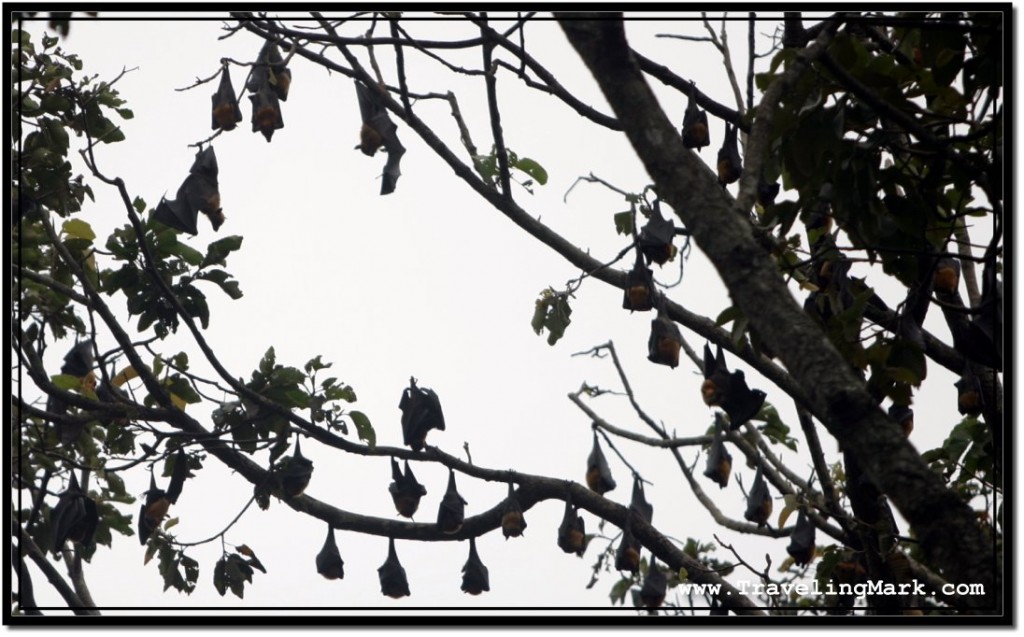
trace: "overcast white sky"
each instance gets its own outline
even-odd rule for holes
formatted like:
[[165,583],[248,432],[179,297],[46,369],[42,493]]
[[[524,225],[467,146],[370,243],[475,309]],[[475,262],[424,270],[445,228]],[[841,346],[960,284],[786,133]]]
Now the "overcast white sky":
[[[281,105],[285,124],[269,144],[249,129],[248,99],[238,129],[215,140],[225,224],[216,234],[202,217],[197,238],[180,237],[199,250],[224,235],[244,235],[243,248],[227,261],[246,296],[234,302],[210,285],[211,324],[205,335],[232,374],[247,378],[267,348],[274,345],[279,362],[298,367],[320,353],[335,375],[355,388],[360,409],[372,419],[380,445],[401,445],[398,402],[411,374],[440,395],[448,428],[430,435],[430,442],[457,456],[468,442],[474,464],[582,481],[591,439],[590,421],[565,398],[583,382],[619,389],[610,361],[570,355],[612,339],[646,411],[679,435],[700,435],[713,420],[699,396],[700,374],[686,361],[674,371],[645,360],[651,314],[621,310],[621,293],[597,281],[586,281],[573,300],[572,325],[554,348],[529,327],[535,298],[548,285],[560,289],[580,273],[479,199],[401,122],[398,133],[407,150],[395,194],[378,196],[382,156],[370,159],[354,150],[360,121],[353,82],[295,58],[290,99]],[[267,513],[253,507],[226,536],[228,544],[251,546],[268,570],[246,586],[245,599],[218,596],[211,583],[219,542],[188,550],[201,564],[200,584],[190,597],[163,589],[155,563],[145,566],[138,538],[115,536],[113,550],[99,549],[86,574],[100,606],[193,607],[606,607],[617,573],[606,573],[592,590],[584,589],[603,540],[596,538],[583,559],[562,553],[554,542],[563,504],[544,502],[526,513],[526,536],[505,541],[498,530],[476,540],[480,556],[490,570],[491,592],[472,598],[459,590],[468,543],[397,543],[413,595],[398,602],[381,596],[376,570],[386,557],[387,538],[336,533],[347,576],[330,582],[315,573],[314,560],[326,533],[325,525],[274,500]],[[221,57],[251,61],[263,42],[243,31],[224,41],[219,20],[80,21],[61,46],[81,56],[87,71],[107,80],[131,68],[116,86],[136,116],[122,125],[128,141],[96,149],[99,167],[153,207],[163,195],[173,196],[193,160],[190,144],[209,136],[211,84],[186,92],[175,91],[215,72]],[[639,192],[649,181],[623,136],[588,123],[552,98],[526,89],[510,73],[501,72],[498,85],[506,143],[513,151],[541,162],[551,176],[548,185],[514,193],[521,206],[603,261],[628,243],[614,231],[612,215],[628,208],[621,196],[595,185],[580,184],[563,200],[575,178],[592,172],[625,190]],[[786,539],[772,541],[720,531],[696,501],[669,455],[622,441],[617,445],[653,485],[647,491],[660,530],[681,541],[718,534],[757,566],[769,551],[776,566],[785,558]],[[353,512],[392,518],[388,459],[352,457],[305,440],[302,451],[316,463],[308,494]],[[703,34],[700,22],[665,20],[629,23],[629,41],[721,102],[736,106],[712,45],[653,38],[654,33]],[[218,533],[249,499],[252,485],[225,471],[211,458],[171,512],[182,520],[172,531],[179,541],[190,542]],[[454,76],[435,62],[407,53],[410,88],[417,93],[455,91],[478,148],[491,147],[483,82]],[[529,50],[585,102],[609,112],[591,78],[554,23],[530,23],[526,40]],[[911,440],[922,450],[936,447],[956,420],[953,380],[932,364],[932,377],[917,397],[918,425]],[[712,318],[730,304],[719,278],[696,249],[672,298]],[[127,221],[116,192],[97,182],[84,216],[102,237]],[[735,476],[749,484],[754,474],[734,451],[734,476],[725,490],[700,479],[725,514],[741,520],[744,504]],[[428,490],[416,521],[433,520],[448,469],[420,462],[413,469]],[[471,516],[504,498],[506,486],[458,478]],[[417,103],[417,111],[458,151],[457,132],[444,102]],[[622,398],[602,397],[591,405],[616,425],[647,434]],[[470,26],[449,21],[407,25],[413,33],[433,37],[473,36]],[[745,73],[746,25],[734,23],[728,35],[738,74]],[[618,486],[608,497],[627,503],[630,481],[628,469],[606,449]],[[671,119],[681,121],[686,98],[653,82]],[[188,350],[196,370],[207,371],[183,332],[163,345],[166,353]],[[789,402],[779,391],[768,394],[795,432],[800,430]],[[722,136],[722,124],[712,121],[712,144],[701,156],[712,161]],[[130,492],[141,496],[149,476],[126,476]],[[60,603],[36,573],[38,601]],[[810,475],[810,463],[803,454],[791,456],[796,473]],[[677,280],[675,262],[654,274],[663,283]],[[480,65],[476,50],[451,56],[466,65]],[[386,50],[378,50],[386,80],[395,81]],[[705,458],[690,448],[682,453],[702,471]],[[743,364],[752,387],[771,388]],[[232,76],[239,91],[246,72],[234,67]],[[946,335],[935,311],[929,329]],[[704,341],[684,331],[684,337],[697,349]],[[584,512],[588,532],[596,530],[597,520]],[[756,579],[737,570],[732,581]],[[41,27],[30,29],[37,44]]]

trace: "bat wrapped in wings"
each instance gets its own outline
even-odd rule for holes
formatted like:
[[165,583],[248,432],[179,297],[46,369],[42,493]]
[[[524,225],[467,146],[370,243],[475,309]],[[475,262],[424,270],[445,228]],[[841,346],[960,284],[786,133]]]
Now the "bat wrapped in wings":
[[327,579],[332,580],[344,578],[344,562],[340,555],[336,541],[333,527],[329,526],[328,533],[321,551],[316,556],[315,561],[317,572]]
[[80,487],[74,472],[72,472],[69,485],[66,491],[59,496],[58,502],[51,513],[51,521],[53,540],[53,551],[58,554],[68,540],[84,545],[91,545],[98,522],[98,512],[96,503]]
[[360,143],[357,147],[364,155],[373,156],[381,147],[389,155],[384,168],[380,194],[385,195],[392,193],[395,189],[400,174],[400,162],[405,150],[397,136],[397,126],[390,118],[383,101],[381,87],[369,87],[357,81],[356,89],[362,122],[360,133]]
[[231,81],[228,64],[222,67],[221,78],[217,92],[212,97],[212,129],[221,129],[225,131],[232,131],[243,118],[236,94]]

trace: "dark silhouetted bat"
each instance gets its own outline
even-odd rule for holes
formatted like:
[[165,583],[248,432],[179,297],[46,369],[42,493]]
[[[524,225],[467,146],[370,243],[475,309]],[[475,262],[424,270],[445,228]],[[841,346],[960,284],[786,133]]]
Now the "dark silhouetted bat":
[[758,183],[756,193],[758,204],[765,208],[773,205],[781,187],[778,182],[770,183],[766,181],[762,177]]
[[[92,369],[94,361],[94,348],[91,340],[79,342],[72,346],[65,356],[60,373],[81,378],[84,386],[89,378],[95,383],[95,379],[92,375]],[[66,423],[55,419],[54,424],[56,433],[63,446],[71,446],[79,440],[85,429],[85,423]],[[57,415],[63,415],[67,413],[68,407],[63,399],[55,395],[49,395],[46,408],[47,412]]]
[[727,486],[731,472],[732,464],[732,459],[724,443],[724,423],[716,412],[716,422],[714,438],[709,450],[704,475],[723,488]]
[[816,529],[814,525],[808,517],[803,509],[801,509],[793,532],[792,532],[790,544],[787,547],[787,553],[792,557],[797,565],[804,565],[809,563],[813,559],[815,552],[815,541]]
[[587,461],[586,481],[590,489],[602,495],[614,489],[616,484],[612,476],[605,457],[599,444],[596,432],[593,437],[593,445]]
[[394,538],[389,538],[389,546],[387,559],[378,570],[382,593],[386,596],[396,599],[410,595],[408,583],[405,570],[401,565],[395,550]]
[[667,591],[667,579],[664,573],[657,564],[656,559],[652,553],[647,572],[642,584],[639,595],[642,605],[647,608],[656,608],[661,606],[665,599]]
[[152,534],[161,523],[167,514],[170,503],[164,490],[157,488],[153,474],[151,473],[150,487],[145,493],[145,500],[141,506],[137,522],[137,529],[139,534],[140,544],[145,545]]
[[726,123],[726,129],[723,144],[718,153],[718,161],[717,166],[719,183],[724,186],[733,183],[739,179],[742,173],[742,165],[739,154],[737,136],[738,128]]
[[[989,367],[999,370],[1003,370],[1003,299],[1002,282],[998,277],[994,256],[985,265],[982,280],[982,296],[977,315],[971,322],[968,330],[969,336],[967,349],[961,353],[973,360]],[[956,333],[954,333],[954,345],[956,340]]]
[[721,406],[729,417],[731,429],[737,429],[759,412],[767,395],[763,391],[748,388],[743,370],[729,371],[720,346],[716,346],[716,355],[712,358],[709,346],[705,343],[704,352],[704,380],[701,387],[702,398],[707,406]]
[[629,509],[637,514],[638,516],[649,524],[652,524],[653,514],[653,506],[647,502],[642,482],[638,476],[634,475],[634,481]]
[[58,501],[51,514],[51,523],[53,542],[52,548],[55,553],[59,553],[68,540],[86,546],[91,545],[98,522],[98,512],[96,504],[80,487],[74,472],[72,471],[68,488],[59,496]]
[[465,507],[467,503],[457,491],[454,471],[450,469],[448,483],[446,491],[442,498],[439,508],[437,519],[437,526],[442,533],[449,534],[457,533],[463,526]]
[[623,301],[623,308],[633,311],[647,311],[653,309],[655,302],[655,290],[652,271],[643,264],[642,253],[638,251],[636,262],[632,270],[627,273],[627,278]]
[[750,489],[747,499],[747,506],[744,515],[745,519],[756,524],[760,527],[767,526],[767,522],[773,510],[773,501],[766,482],[763,476],[763,470],[761,465],[759,464],[756,472],[754,481]]
[[472,595],[478,595],[482,592],[489,591],[489,576],[487,567],[483,564],[478,555],[475,543],[475,538],[470,538],[470,550],[468,560],[462,568],[463,578],[461,590]]
[[673,368],[677,367],[679,362],[679,352],[681,347],[682,339],[679,329],[664,311],[663,307],[659,307],[658,316],[652,320],[648,346],[648,360],[655,363],[669,366]]
[[75,344],[64,357],[64,362],[61,368],[62,374],[72,375],[80,378],[86,376],[92,369],[94,362],[94,350],[92,340],[86,340]]
[[301,454],[300,442],[297,438],[294,454],[285,461],[279,468],[278,478],[281,486],[283,497],[288,498],[295,497],[303,493],[309,484],[313,470],[313,463]]
[[242,121],[243,117],[230,77],[229,68],[226,63],[222,68],[220,82],[217,91],[212,97],[212,129],[221,129],[225,131],[230,131],[235,129],[238,122]]
[[344,575],[344,564],[337,546],[333,527],[328,525],[328,533],[322,548],[315,558],[317,572],[328,580],[343,579]]
[[635,539],[632,533],[630,520],[627,516],[622,538],[619,545],[616,550],[615,559],[615,568],[622,571],[627,571],[634,574],[639,571],[640,559],[640,545]]
[[961,415],[967,415],[976,416],[982,413],[984,405],[984,398],[980,381],[967,365],[961,378],[954,384],[958,392],[958,410]]
[[427,493],[425,487],[416,480],[406,459],[404,466],[404,476],[396,459],[392,457],[391,462],[393,481],[389,486],[389,491],[392,496],[397,512],[404,517],[411,518],[418,509],[421,497]]
[[905,437],[909,437],[914,428],[914,414],[913,410],[906,406],[893,404],[888,410],[888,415],[896,421],[901,427]]
[[444,418],[438,397],[433,390],[426,388],[419,388],[416,384],[416,378],[410,378],[410,387],[404,390],[399,405],[402,415],[403,442],[415,451],[419,451],[424,447],[427,434],[431,429],[445,430]]
[[202,212],[208,216],[214,229],[218,230],[224,221],[224,215],[221,208],[218,181],[218,168],[214,148],[210,146],[198,152],[188,175],[178,190],[174,200],[161,199],[154,213],[154,219],[177,230],[193,235],[198,234],[197,225],[198,213]]
[[381,95],[385,89],[377,86],[371,88],[357,81],[355,84],[362,122],[360,133],[360,142],[357,148],[367,156],[373,156],[381,147],[389,155],[384,168],[380,194],[385,195],[392,193],[395,189],[397,180],[401,174],[400,161],[406,150],[397,137],[397,127],[390,118]]
[[688,88],[688,102],[684,117],[681,133],[684,147],[691,149],[699,149],[710,144],[708,120],[706,112],[698,108],[695,97],[695,86],[692,82]]
[[284,63],[279,47],[275,42],[267,41],[262,48],[257,59],[257,67],[261,72],[260,80],[271,88],[281,101],[286,101],[290,87],[292,77],[291,71]]
[[571,499],[566,499],[563,519],[559,527],[557,544],[565,553],[576,553],[580,558],[584,554],[587,544],[584,521],[582,517],[578,515],[577,508],[572,505]]
[[960,263],[957,259],[949,257],[943,257],[937,260],[933,277],[934,288],[938,292],[946,293],[950,294],[956,292],[959,286],[961,267]]
[[649,264],[653,262],[662,265],[672,258],[675,252],[673,241],[675,234],[675,228],[672,219],[665,219],[660,210],[660,203],[656,200],[652,206],[650,216],[646,224],[642,227],[637,239],[638,246]]
[[272,139],[274,131],[284,128],[283,118],[277,94],[269,85],[264,85],[258,90],[249,94],[249,98],[251,102],[252,112],[251,122],[252,126],[252,132],[260,132],[269,143]]
[[517,537],[522,536],[527,524],[523,515],[522,509],[512,483],[510,482],[508,486],[508,496],[507,496],[501,522],[502,531],[506,540],[510,537]]

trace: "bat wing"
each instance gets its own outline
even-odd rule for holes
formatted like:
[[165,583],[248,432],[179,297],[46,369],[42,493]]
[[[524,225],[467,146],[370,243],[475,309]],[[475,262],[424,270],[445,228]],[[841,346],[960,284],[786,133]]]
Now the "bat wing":
[[200,175],[216,183],[219,171],[214,149],[211,145],[198,152],[190,169],[190,173]]
[[400,163],[406,149],[398,142],[397,135],[392,134],[390,143],[386,143],[388,138],[385,138],[385,147],[388,152],[388,158],[383,171],[380,195],[384,195],[391,194],[395,190],[398,178],[401,174],[400,167]]
[[172,200],[162,199],[154,212],[153,218],[159,222],[174,229],[195,236],[198,231],[197,224],[198,210],[190,207],[185,198]]
[[766,395],[763,391],[750,389],[746,382],[742,370],[736,370],[731,375],[728,382],[729,385],[722,400],[722,407],[730,417],[730,429],[737,429],[756,415],[765,401]]
[[364,84],[357,81],[355,83],[361,119],[364,124],[372,125],[376,117],[382,114],[386,117],[386,112],[378,99],[371,89]]
[[176,455],[172,474],[166,495],[167,499],[172,503],[176,503],[182,491],[183,486],[188,474],[188,458],[184,450],[180,449]]
[[79,377],[85,376],[91,370],[94,360],[93,346],[91,341],[87,340],[78,343],[70,349],[64,358],[64,363],[61,368],[61,372]]

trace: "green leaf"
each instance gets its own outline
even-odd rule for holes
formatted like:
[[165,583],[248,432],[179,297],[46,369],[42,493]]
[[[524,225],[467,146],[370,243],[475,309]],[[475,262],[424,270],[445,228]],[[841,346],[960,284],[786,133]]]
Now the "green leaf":
[[613,217],[617,233],[628,236],[633,234],[635,226],[634,221],[634,215],[632,210],[628,210],[617,213]]
[[735,306],[730,306],[722,311],[715,320],[715,325],[719,327],[735,320],[743,316],[742,312]]
[[206,256],[200,265],[200,269],[213,265],[226,265],[226,258],[232,252],[240,249],[242,243],[243,237],[237,236],[229,236],[209,244]]
[[275,351],[273,346],[269,347],[259,365],[259,370],[262,374],[267,375],[271,374],[275,364],[276,356]]
[[51,382],[59,388],[66,391],[76,390],[81,387],[81,378],[67,374],[59,374],[51,377]]
[[169,253],[180,257],[187,263],[192,266],[197,266],[203,262],[204,257],[202,253],[188,245],[184,243],[178,242],[169,251]]
[[354,410],[348,413],[356,428],[359,439],[365,441],[370,448],[375,447],[376,439],[374,430],[369,419],[363,412]]
[[548,179],[548,175],[545,169],[537,162],[529,158],[519,158],[513,165],[513,166],[529,175],[541,185],[545,185]]
[[609,595],[610,599],[613,604],[623,605],[624,603],[626,594],[633,584],[633,580],[630,578],[622,578],[613,586]]
[[80,219],[69,219],[63,223],[62,230],[67,236],[75,238],[83,239],[89,242],[93,241],[96,236],[90,225],[86,222]]
[[226,595],[228,577],[227,579],[227,567],[226,558],[222,557],[215,565],[213,577],[213,581],[216,591],[222,596]]

